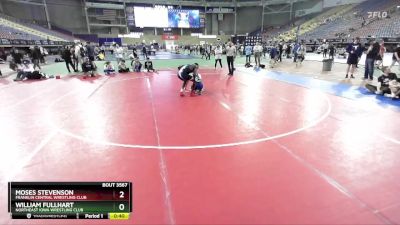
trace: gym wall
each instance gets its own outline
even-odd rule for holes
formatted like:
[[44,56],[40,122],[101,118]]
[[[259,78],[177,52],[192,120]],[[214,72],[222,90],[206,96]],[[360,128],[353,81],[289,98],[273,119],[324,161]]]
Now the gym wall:
[[1,1],[3,12],[8,15],[24,20],[28,20],[32,21],[34,20],[40,23],[44,23],[47,21],[46,18],[45,11],[43,6],[35,5],[29,5],[21,3],[9,1]]
[[241,8],[238,8],[237,15],[237,34],[244,34],[252,32],[257,29],[261,28],[262,12],[262,7],[245,7]]
[[84,15],[84,8],[81,0],[46,0],[47,2],[49,15],[51,23],[55,24],[55,25],[66,29],[71,31],[75,33],[87,33],[86,19]]

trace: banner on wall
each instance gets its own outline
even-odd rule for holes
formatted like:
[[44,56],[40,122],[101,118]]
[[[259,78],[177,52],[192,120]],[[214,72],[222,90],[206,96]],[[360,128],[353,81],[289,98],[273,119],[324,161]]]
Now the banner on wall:
[[0,45],[9,45],[22,46],[45,45],[62,45],[73,44],[70,42],[53,41],[41,40],[32,40],[14,39],[0,39]]
[[163,34],[162,36],[162,40],[178,40],[179,39],[179,35],[175,35]]
[[127,24],[128,26],[133,27],[135,26],[134,9],[134,5],[132,4],[127,4],[125,9]]
[[99,38],[99,43],[100,47],[102,45],[109,46],[113,44],[119,44],[117,45],[122,46],[122,39],[120,38]]
[[400,43],[400,38],[382,38],[385,42],[390,43],[388,42],[396,43]]
[[219,14],[224,13],[234,13],[234,8],[225,8],[220,7],[216,8],[208,8],[206,12],[207,13],[215,13]]

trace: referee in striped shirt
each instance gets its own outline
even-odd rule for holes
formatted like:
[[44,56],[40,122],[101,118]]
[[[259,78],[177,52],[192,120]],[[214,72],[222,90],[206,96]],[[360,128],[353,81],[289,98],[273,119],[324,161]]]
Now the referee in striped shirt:
[[236,48],[233,44],[232,42],[229,42],[227,47],[226,48],[227,63],[228,65],[229,71],[228,75],[233,76],[234,68],[234,59],[236,55]]

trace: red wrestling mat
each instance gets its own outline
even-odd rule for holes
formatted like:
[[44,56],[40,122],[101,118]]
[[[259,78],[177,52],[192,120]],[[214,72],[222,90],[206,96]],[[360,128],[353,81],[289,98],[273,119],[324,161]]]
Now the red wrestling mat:
[[205,87],[204,95],[179,97],[180,82],[175,71],[162,71],[158,74],[141,73],[82,79],[78,77],[27,83],[23,82],[0,90],[0,145],[1,153],[0,164],[1,192],[0,224],[27,224],[27,220],[10,220],[7,211],[7,181],[131,181],[133,185],[133,211],[130,219],[125,221],[75,220],[31,220],[28,224],[373,224],[400,223],[400,186],[398,182],[400,175],[399,161],[400,153],[398,143],[376,136],[379,130],[369,131],[368,126],[379,127],[388,134],[398,132],[398,113],[382,109],[375,109],[374,113],[367,114],[353,101],[259,76],[238,73],[229,78],[225,71],[200,69]]

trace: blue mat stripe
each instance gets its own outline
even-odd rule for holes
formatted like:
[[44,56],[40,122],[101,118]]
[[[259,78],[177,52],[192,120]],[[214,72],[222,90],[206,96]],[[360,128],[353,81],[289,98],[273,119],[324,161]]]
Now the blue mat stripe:
[[350,99],[357,100],[369,101],[372,103],[377,104],[385,108],[392,108],[400,111],[400,100],[394,100],[380,95],[376,95],[369,92],[366,88],[355,86],[349,84],[335,83],[333,82],[315,79],[300,74],[292,75],[287,73],[272,71],[270,71],[265,74],[271,78],[288,83],[312,89],[320,90],[320,91],[334,95]]

